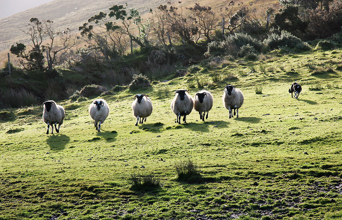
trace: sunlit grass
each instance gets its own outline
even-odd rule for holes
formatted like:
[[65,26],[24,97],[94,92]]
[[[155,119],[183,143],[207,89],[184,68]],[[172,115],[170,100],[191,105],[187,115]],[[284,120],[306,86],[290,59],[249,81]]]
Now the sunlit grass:
[[[220,218],[225,219],[241,217],[278,219],[291,218],[318,219],[340,217],[342,197],[340,191],[341,177],[341,100],[342,88],[341,71],[337,69],[342,62],[332,64],[325,60],[320,60],[320,51],[301,55],[280,57],[271,60],[229,64],[235,67],[225,67],[202,73],[194,73],[168,81],[154,84],[152,88],[131,92],[127,89],[117,93],[103,96],[107,101],[111,110],[110,115],[101,128],[101,133],[96,132],[87,110],[91,100],[72,102],[68,100],[60,102],[66,109],[66,117],[59,134],[46,135],[46,126],[41,120],[42,106],[0,111],[0,193],[0,219],[73,219],[118,219],[122,218],[161,219]],[[188,124],[178,125],[175,121],[176,117],[169,107],[176,89],[187,88],[192,96],[200,89],[192,86],[196,79],[217,77],[208,85],[204,82],[202,87],[211,91],[214,97],[214,105],[205,123],[201,121],[197,112],[192,112],[187,119]],[[222,103],[223,88],[227,84],[232,84],[241,89],[246,101],[239,111],[239,118],[230,118]],[[143,125],[136,126],[131,107],[135,93],[146,93],[153,101],[153,113]],[[181,162],[191,161],[195,166],[200,178],[189,182],[178,179],[176,166]],[[323,64],[333,69],[337,77],[312,76],[308,63],[315,66]],[[300,82],[304,88],[297,101],[287,91],[293,81]],[[262,94],[256,94],[255,85],[262,85]],[[157,184],[151,188],[143,186],[144,181]],[[132,186],[132,177],[139,185],[138,190]],[[298,74],[287,74],[293,68]],[[311,90],[318,85],[322,85],[320,90]],[[260,64],[266,73],[259,72]],[[335,55],[327,51],[325,57]],[[256,72],[249,72],[254,65]],[[268,72],[268,68],[273,68],[273,73]],[[278,68],[284,66],[284,72]]]

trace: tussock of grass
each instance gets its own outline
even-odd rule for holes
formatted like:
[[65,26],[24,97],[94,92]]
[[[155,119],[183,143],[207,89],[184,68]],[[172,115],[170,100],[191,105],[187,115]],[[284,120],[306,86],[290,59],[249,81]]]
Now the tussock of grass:
[[184,181],[190,183],[197,183],[201,181],[201,175],[196,165],[190,160],[185,160],[187,161],[181,161],[175,164],[175,168],[177,175],[177,180],[182,181]]
[[142,175],[132,174],[129,179],[129,180],[131,183],[131,188],[132,190],[147,191],[155,189],[160,188],[160,180],[153,175],[154,174]]

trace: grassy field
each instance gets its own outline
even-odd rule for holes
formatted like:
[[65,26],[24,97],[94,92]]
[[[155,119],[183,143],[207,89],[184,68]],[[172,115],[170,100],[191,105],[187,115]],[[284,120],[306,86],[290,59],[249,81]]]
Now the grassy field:
[[[279,56],[275,52],[271,57],[263,56],[259,62],[246,60],[214,62],[202,66],[192,67],[190,73],[184,77],[155,83],[152,88],[131,92],[127,90],[102,97],[106,99],[111,109],[110,115],[102,127],[101,133],[97,133],[87,111],[90,100],[75,102],[65,101],[60,103],[66,108],[66,118],[59,134],[46,135],[46,126],[41,120],[42,106],[0,111],[0,219],[196,219],[337,219],[342,218],[342,150],[341,146],[342,128],[342,63],[341,50],[328,51],[315,51],[302,54]],[[202,86],[213,93],[214,105],[206,122],[199,121],[199,113],[193,111],[187,118],[188,124],[177,125],[169,105],[176,89],[187,88],[193,96]],[[245,102],[239,112],[240,118],[228,119],[228,112],[223,106],[222,99],[223,89],[226,84],[232,84],[241,89],[245,96]],[[136,126],[131,107],[135,93],[147,93],[152,99],[154,111],[145,124]],[[201,178],[178,181],[175,166],[184,164],[190,160],[197,166]],[[133,187],[132,180],[140,175],[150,177],[156,182],[160,181],[159,187]],[[302,83],[303,90],[298,100],[292,99],[287,89],[295,81]],[[255,94],[257,88],[261,94]]]

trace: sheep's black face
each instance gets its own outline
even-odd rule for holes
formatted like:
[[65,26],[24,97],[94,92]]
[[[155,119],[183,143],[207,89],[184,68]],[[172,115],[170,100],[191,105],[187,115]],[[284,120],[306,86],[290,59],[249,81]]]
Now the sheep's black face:
[[185,96],[185,94],[186,90],[178,90],[177,89],[176,94],[177,92],[180,98],[180,100],[184,100]]
[[299,84],[295,82],[296,83],[293,83],[289,90],[290,93],[295,92],[298,94],[300,93],[302,89],[300,84]]
[[197,95],[200,102],[201,103],[203,103],[204,98],[206,95],[206,93],[196,93],[196,95]]
[[136,96],[138,103],[141,103],[142,100],[145,95],[143,94],[137,94]]
[[232,91],[234,87],[235,86],[229,85],[228,85],[224,88],[226,88],[228,96],[229,95],[231,95]]
[[51,109],[53,102],[47,101],[42,104],[44,104],[47,111],[49,112]]
[[102,102],[104,101],[95,101],[94,104],[96,104],[97,109],[100,110],[104,103]]

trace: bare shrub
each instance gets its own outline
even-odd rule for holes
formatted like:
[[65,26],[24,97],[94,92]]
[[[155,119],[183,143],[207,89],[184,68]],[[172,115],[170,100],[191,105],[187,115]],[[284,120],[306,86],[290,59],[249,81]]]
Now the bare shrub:
[[87,85],[82,88],[80,92],[80,95],[85,97],[89,97],[98,96],[102,93],[108,90],[104,87],[99,85],[95,85],[93,84],[91,85]]
[[152,50],[149,56],[148,57],[148,62],[152,62],[151,63],[162,65],[160,64],[165,64],[166,60],[166,55],[163,51],[159,50]]
[[341,31],[342,21],[342,2],[338,2],[336,1],[330,6],[329,10],[321,9],[323,8],[309,9],[308,12],[307,19],[309,22],[308,26],[305,33],[305,37],[307,40],[311,40],[319,38],[322,39],[332,36],[332,35]]
[[129,86],[130,91],[131,90],[135,90],[141,88],[151,87],[151,83],[150,81],[145,75],[141,74],[134,74],[133,77],[133,79]]

